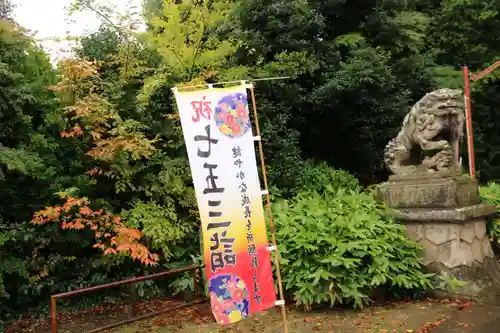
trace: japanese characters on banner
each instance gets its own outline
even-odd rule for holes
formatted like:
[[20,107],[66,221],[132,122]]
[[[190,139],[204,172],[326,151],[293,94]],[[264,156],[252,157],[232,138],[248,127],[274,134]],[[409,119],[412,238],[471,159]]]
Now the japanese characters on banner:
[[182,92],[174,89],[189,159],[201,219],[207,280],[210,294],[212,311],[218,323],[225,325],[236,322],[252,314],[275,306],[276,297],[265,223],[264,213],[248,104],[247,93],[248,84],[235,87]]

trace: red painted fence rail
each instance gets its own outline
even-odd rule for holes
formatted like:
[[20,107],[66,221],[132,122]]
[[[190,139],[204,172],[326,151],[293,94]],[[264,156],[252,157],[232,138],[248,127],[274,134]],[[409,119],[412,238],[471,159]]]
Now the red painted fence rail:
[[[148,275],[100,285],[58,294],[51,296],[50,304],[51,312],[51,333],[58,333],[57,322],[57,300],[79,295],[90,293],[125,285],[130,285],[131,291],[131,296],[132,318],[101,327],[90,330],[84,333],[95,333],[100,332],[149,318],[171,311],[206,302],[209,299],[205,298],[197,299],[198,293],[197,282],[198,272],[204,267],[200,265],[192,265],[155,274]],[[139,282],[164,277],[170,275],[181,273],[191,271],[193,272],[194,296],[194,300],[193,301],[170,307],[165,308],[157,311],[139,316],[135,316],[137,312],[136,305],[136,292],[135,285]]]

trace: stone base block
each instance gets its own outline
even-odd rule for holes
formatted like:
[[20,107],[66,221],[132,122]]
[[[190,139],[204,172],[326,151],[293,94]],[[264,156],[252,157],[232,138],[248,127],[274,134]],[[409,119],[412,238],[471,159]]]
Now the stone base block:
[[439,275],[445,274],[467,283],[457,291],[466,296],[474,295],[492,283],[500,282],[500,266],[494,256],[489,239],[486,234],[486,218],[496,212],[496,206],[481,204],[478,187],[476,182],[456,171],[431,173],[427,172],[410,175],[391,176],[388,182],[377,186],[377,199],[389,207],[388,214],[397,220],[402,221],[406,226],[407,233],[410,238],[424,246],[424,264],[430,271]]
[[446,274],[466,283],[457,289],[456,292],[464,296],[473,296],[491,284],[500,282],[500,267],[495,257],[488,237],[486,233],[486,222],[483,218],[458,223],[442,222],[405,222],[408,237],[424,246],[424,264],[428,270],[439,275]]
[[455,290],[447,289],[442,290],[438,289],[434,290],[434,296],[441,298],[445,298],[452,299],[458,297],[474,298],[492,286],[496,286],[500,281],[500,269],[497,259],[485,258],[483,263],[475,262],[470,266],[461,266],[450,269],[437,263],[430,264],[428,267],[429,270],[438,274],[443,274],[443,272],[447,272],[451,277],[454,277],[458,280],[466,283],[463,285],[457,286]]
[[389,207],[401,209],[408,208],[424,208],[428,209],[435,208],[441,209],[461,207],[480,204],[480,198],[477,184],[469,178],[460,174],[459,172],[437,172],[412,175],[398,176],[391,176],[388,182],[382,184],[377,187],[377,198]]

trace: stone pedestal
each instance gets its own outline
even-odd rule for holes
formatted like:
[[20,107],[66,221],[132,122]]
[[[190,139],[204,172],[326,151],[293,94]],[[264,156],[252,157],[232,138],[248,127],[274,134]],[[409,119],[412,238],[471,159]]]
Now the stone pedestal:
[[494,206],[481,203],[477,184],[469,178],[456,173],[435,173],[406,176],[391,176],[388,182],[380,185],[377,189],[377,198],[388,206],[388,213],[396,219],[405,223],[408,237],[424,246],[424,264],[429,271],[441,275],[445,272],[466,284],[455,291],[465,296],[472,296],[493,283],[500,282],[500,267],[493,254],[492,248],[486,233],[486,218],[497,211]]

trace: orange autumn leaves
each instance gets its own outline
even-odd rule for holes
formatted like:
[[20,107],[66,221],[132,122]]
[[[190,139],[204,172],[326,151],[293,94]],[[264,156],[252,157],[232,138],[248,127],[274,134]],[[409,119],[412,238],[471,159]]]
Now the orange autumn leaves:
[[90,133],[92,140],[98,140],[102,138],[108,129],[106,126],[109,120],[117,120],[117,115],[109,109],[109,104],[102,94],[102,83],[98,75],[98,68],[96,63],[81,59],[72,58],[61,61],[58,66],[60,72],[58,84],[54,86],[49,87],[49,89],[59,94],[58,100],[63,104],[64,115],[68,123],[74,123],[69,130],[60,132],[61,137],[81,137],[86,132]]
[[[62,61],[59,66],[60,73],[59,78],[59,83],[50,89],[60,94],[59,101],[64,104],[64,115],[70,128],[60,133],[61,137],[83,137],[86,133],[85,139],[90,140],[92,145],[86,154],[105,163],[113,163],[121,152],[129,153],[130,158],[136,160],[150,157],[154,151],[153,141],[148,139],[138,128],[138,124],[122,119],[117,111],[106,97],[105,93],[107,85],[98,75],[98,67],[96,63],[82,59],[73,58]],[[92,171],[94,174],[103,174],[114,178],[119,177],[99,168]]]
[[[78,58],[71,58],[59,62],[58,66],[60,75],[57,85],[48,88],[57,93],[63,110],[62,114],[68,128],[59,134],[64,138],[79,138],[90,145],[86,154],[94,159],[99,163],[87,172],[89,176],[102,175],[114,179],[120,179],[124,176],[116,166],[116,162],[122,153],[127,153],[131,160],[137,160],[143,158],[149,158],[154,151],[153,141],[147,139],[143,133],[137,130],[135,124],[122,120],[118,112],[109,101],[106,95],[107,84],[99,76],[97,63]],[[87,228],[94,232],[96,242],[93,248],[99,248],[107,255],[126,255],[147,265],[154,265],[158,260],[158,256],[149,252],[146,246],[141,243],[142,234],[139,230],[125,227],[121,222],[119,217],[115,217],[101,210],[94,211],[89,208],[89,202],[87,198],[77,198],[65,194],[61,196],[65,201],[63,205],[46,208],[35,214],[32,220],[33,224],[41,225],[53,222],[58,223],[62,229],[81,230]]]
[[62,229],[81,230],[87,228],[94,232],[96,241],[94,248],[99,248],[107,255],[116,254],[125,255],[146,265],[155,265],[158,260],[158,255],[151,253],[140,241],[142,234],[139,230],[125,227],[121,222],[119,217],[115,217],[101,210],[94,211],[88,207],[88,198],[77,198],[70,196],[65,196],[65,204],[46,208],[36,213],[32,219],[31,223],[38,225],[43,225],[49,223],[59,223]]

